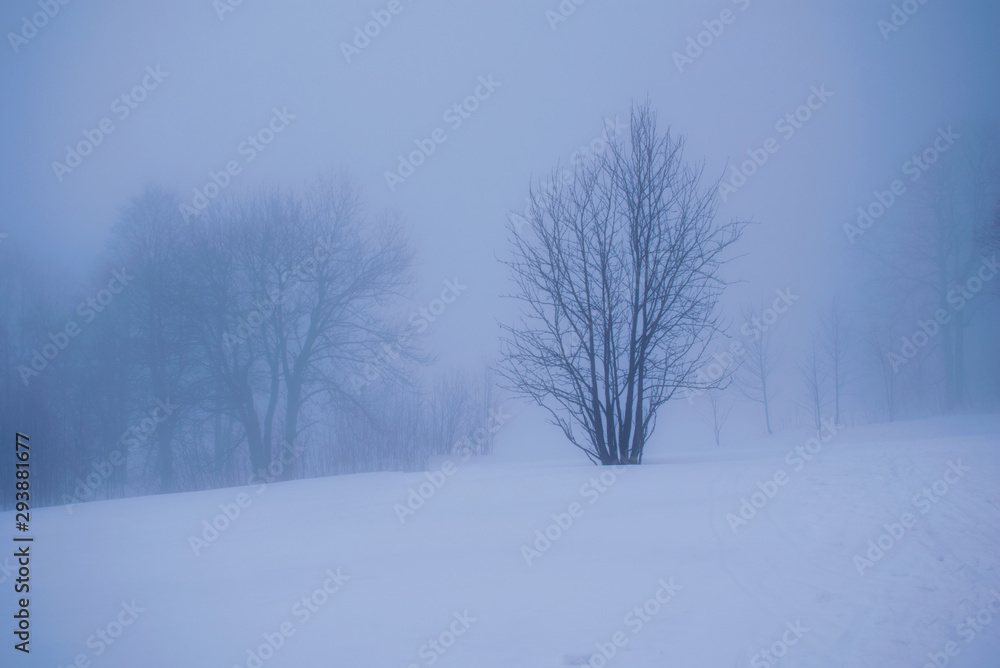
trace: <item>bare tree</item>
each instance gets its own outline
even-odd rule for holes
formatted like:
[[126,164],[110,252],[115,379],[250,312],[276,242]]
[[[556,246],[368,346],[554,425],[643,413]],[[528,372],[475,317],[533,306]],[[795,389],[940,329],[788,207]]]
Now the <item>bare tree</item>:
[[[53,296],[61,286],[53,278],[52,268],[45,265],[44,259],[24,248],[22,240],[15,237],[5,241],[0,248],[0,316],[4,325],[0,328],[0,352],[6,372],[0,380],[0,426],[13,442],[15,433],[27,434],[31,440],[32,482],[31,497],[34,505],[42,505],[59,498],[59,493],[73,486],[72,479],[89,465],[84,442],[69,439],[64,421],[81,415],[75,403],[66,401],[72,394],[61,368],[72,348],[55,359],[51,354],[55,344],[49,334],[62,331],[66,323],[62,303]],[[0,488],[0,508],[14,508],[15,500],[15,484],[2,484]],[[6,480],[14,480],[16,459],[12,456],[0,457],[0,472]]]
[[[299,274],[299,287],[273,311],[274,340],[281,366],[285,392],[284,442],[293,445],[298,435],[301,411],[312,394],[324,393],[347,397],[336,377],[359,359],[369,359],[381,343],[400,338],[399,326],[389,310],[393,302],[403,296],[408,286],[412,255],[397,226],[389,220],[371,230],[363,229],[358,192],[354,186],[343,180],[339,182],[321,181],[305,198],[303,216],[292,219],[296,224],[283,228],[289,242],[283,249],[284,267]],[[279,283],[279,292],[284,294],[289,288]],[[285,474],[290,478],[293,468],[288,466]]]
[[[265,471],[270,462],[274,425],[280,394],[280,372],[268,331],[262,327],[280,298],[263,276],[264,268],[275,265],[276,229],[266,226],[268,208],[263,196],[228,201],[200,220],[195,254],[192,258],[191,270],[201,288],[191,306],[198,315],[198,340],[213,412],[223,414],[235,420],[243,431],[232,447],[246,442],[252,472]],[[228,460],[230,452],[220,452],[215,459]]]
[[688,165],[683,158],[683,138],[658,133],[649,103],[632,108],[629,139],[612,141],[607,152],[590,164],[577,165],[570,182],[558,178],[553,189],[531,190],[527,221],[510,221],[513,255],[507,262],[517,289],[513,295],[527,310],[519,323],[505,326],[500,373],[510,390],[543,406],[571,443],[598,464],[640,464],[644,447],[653,430],[658,409],[681,389],[699,386],[694,375],[709,360],[705,350],[719,329],[716,313],[717,298],[725,285],[718,272],[728,248],[740,237],[741,224],[715,224],[717,184],[702,187],[702,167]]
[[[113,228],[109,262],[118,285],[109,284],[109,292],[120,294],[112,298],[121,304],[109,303],[106,308],[122,309],[127,313],[129,354],[135,368],[135,381],[142,406],[154,406],[156,401],[172,401],[186,406],[190,403],[181,399],[188,389],[187,375],[191,365],[188,311],[186,307],[193,294],[193,284],[189,281],[183,267],[185,248],[184,224],[179,213],[179,199],[174,193],[154,188],[148,188],[124,207],[119,223]],[[157,427],[148,442],[153,446],[161,493],[175,491],[175,468],[174,437],[181,411],[173,411]]]
[[502,424],[498,422],[497,415],[499,408],[496,401],[495,382],[491,366],[485,365],[474,373],[464,372],[457,376],[459,381],[452,389],[452,393],[459,392],[462,396],[461,400],[453,396],[449,403],[461,405],[461,419],[456,422],[461,426],[454,433],[455,437],[447,439],[447,452],[453,453],[460,449],[464,454],[487,455],[492,454],[495,434]]
[[[479,390],[476,394],[476,409],[478,416],[476,429],[473,433],[473,439],[477,454],[488,455],[493,454],[496,431],[504,425],[496,415],[500,409],[496,381],[492,365],[486,364],[479,379]],[[479,437],[480,429],[483,435]]]
[[[396,226],[388,223],[371,228],[363,225],[358,191],[346,180],[322,181],[304,197],[272,190],[230,202],[207,217],[208,251],[199,263],[204,291],[202,342],[220,406],[241,423],[249,448],[253,472],[260,472],[270,464],[275,443],[292,449],[304,426],[303,413],[310,400],[321,395],[353,403],[354,399],[340,383],[353,366],[374,358],[379,344],[401,338],[397,321],[389,310],[406,285],[410,254]],[[282,478],[294,477],[295,459],[282,465]]]
[[818,349],[817,343],[814,338],[808,352],[798,367],[805,385],[806,395],[812,415],[815,429],[819,431],[822,427],[822,406],[825,393],[824,388],[827,378]]
[[846,381],[846,358],[849,333],[849,328],[839,304],[839,300],[834,298],[829,314],[822,320],[821,341],[829,362],[830,380],[832,384],[834,407],[834,424],[840,424],[841,395]]
[[[766,432],[769,436],[773,433],[771,422],[771,401],[773,397],[773,389],[769,386],[769,381],[778,363],[780,353],[773,341],[773,327],[754,329],[745,343],[745,353],[737,375],[737,386],[746,398],[762,405]],[[745,309],[743,315],[745,322],[762,321],[763,305]]]
[[966,403],[967,383],[967,334],[985,300],[972,300],[956,292],[956,286],[964,286],[982,263],[984,234],[996,209],[1000,187],[1000,135],[994,126],[974,126],[952,139],[955,144],[931,167],[914,188],[913,205],[905,225],[883,227],[885,234],[878,258],[883,267],[884,281],[891,282],[897,300],[915,305],[914,320],[925,320],[941,309],[948,315],[948,321],[940,326],[940,336],[926,351],[940,354],[945,407],[952,410]]
[[469,376],[460,370],[455,370],[448,374],[434,379],[432,384],[426,412],[428,436],[432,454],[443,455],[450,454],[456,442],[467,436],[477,415],[473,407],[474,397]]
[[897,410],[897,396],[896,387],[897,373],[890,357],[896,338],[892,328],[886,328],[877,323],[870,327],[868,334],[868,348],[875,363],[875,368],[880,382],[881,393],[885,402],[889,422],[894,421]]
[[733,408],[732,402],[727,402],[721,388],[710,388],[707,393],[708,405],[708,421],[713,433],[715,445],[719,447],[721,443],[721,432]]

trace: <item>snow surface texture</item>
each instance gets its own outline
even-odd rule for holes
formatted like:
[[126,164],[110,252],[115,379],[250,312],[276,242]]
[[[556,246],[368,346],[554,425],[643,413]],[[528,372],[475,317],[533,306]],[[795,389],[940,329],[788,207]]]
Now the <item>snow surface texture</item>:
[[[8,641],[2,665],[82,665],[123,667],[342,666],[610,667],[693,666],[956,666],[1000,666],[1000,470],[1000,418],[976,417],[837,430],[807,462],[793,451],[810,437],[785,435],[751,447],[656,458],[618,474],[571,459],[527,464],[504,458],[435,464],[429,476],[441,484],[412,515],[401,511],[428,475],[380,473],[94,503],[35,511],[31,656],[15,656]],[[243,502],[240,513],[215,539],[193,549],[191,535],[203,538],[204,524]],[[10,560],[1,571],[4,609],[11,610]],[[509,442],[525,434],[514,429],[502,435]],[[0,522],[11,527],[12,513],[3,513]]]

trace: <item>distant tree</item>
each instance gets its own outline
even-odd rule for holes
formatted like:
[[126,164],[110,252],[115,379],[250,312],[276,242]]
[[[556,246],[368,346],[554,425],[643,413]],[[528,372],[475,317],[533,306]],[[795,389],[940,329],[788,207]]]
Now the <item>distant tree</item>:
[[[434,456],[447,457],[454,464],[464,463],[472,455],[491,454],[494,434],[503,426],[504,418],[494,403],[494,393],[489,372],[474,372],[463,369],[454,369],[434,378],[403,383],[390,376],[379,378],[367,386],[351,409],[336,412],[331,443],[315,459],[319,465],[312,473],[328,474],[376,470],[425,470]],[[334,411],[343,406],[333,405]]]
[[[268,211],[261,199],[251,196],[222,203],[198,221],[197,242],[189,264],[193,277],[201,287],[190,305],[197,315],[196,341],[199,348],[210,413],[224,415],[240,427],[237,444],[245,443],[252,472],[266,471],[271,461],[271,451],[280,391],[280,370],[264,325],[277,301],[262,273],[273,267],[279,229],[265,227],[263,221]],[[220,464],[232,454],[224,451],[215,455]]]
[[[198,264],[202,284],[200,341],[219,407],[241,423],[248,444],[252,470],[259,474],[269,467],[276,441],[284,449],[294,448],[304,425],[303,414],[309,401],[322,395],[350,402],[354,399],[341,383],[354,366],[375,358],[381,345],[402,338],[398,322],[389,309],[407,287],[411,254],[397,227],[390,223],[369,227],[364,224],[358,190],[346,180],[322,181],[304,195],[265,190],[222,204],[205,218],[206,250]],[[294,477],[295,459],[282,465],[282,478]]]
[[982,266],[986,249],[983,245],[1000,196],[1000,134],[995,126],[971,126],[955,137],[954,144],[927,170],[915,187],[905,224],[884,227],[883,241],[878,257],[883,269],[883,281],[891,284],[897,301],[913,304],[913,323],[929,321],[941,309],[949,316],[947,322],[938,325],[941,333],[934,335],[934,344],[923,349],[925,354],[939,355],[945,408],[953,410],[967,403],[967,347],[970,329],[986,301],[958,291]]
[[829,363],[829,379],[832,384],[834,407],[834,424],[840,424],[841,406],[841,398],[846,379],[846,361],[849,333],[849,328],[838,301],[835,297],[828,315],[822,320],[821,337],[822,345]]
[[132,381],[140,405],[154,407],[158,401],[171,401],[181,406],[163,419],[145,444],[151,446],[153,459],[159,478],[159,492],[176,491],[176,469],[174,438],[180,414],[191,406],[190,397],[183,397],[190,386],[188,373],[192,367],[189,311],[187,307],[193,297],[195,287],[184,268],[186,226],[179,212],[180,199],[175,193],[150,187],[124,207],[119,222],[112,228],[112,238],[108,255],[109,283],[112,300],[105,308],[115,311],[128,322],[127,353],[134,370]]
[[721,388],[710,388],[707,393],[708,412],[707,413],[709,425],[712,429],[715,444],[718,448],[721,443],[721,432],[731,413],[733,406],[732,402],[727,402]]
[[63,420],[73,414],[62,403],[65,377],[58,377],[60,363],[65,362],[65,352],[50,360],[54,344],[49,334],[62,333],[67,321],[60,301],[53,296],[55,285],[42,259],[26,252],[20,239],[13,237],[3,240],[0,251],[0,352],[5,372],[0,379],[0,427],[9,439],[11,450],[0,459],[0,473],[4,481],[0,486],[0,508],[13,508],[16,500],[14,478],[16,460],[13,453],[15,433],[29,436],[31,449],[31,506],[50,502],[75,473],[77,461],[64,446],[65,433]]
[[[106,462],[111,466],[102,471],[101,477],[107,479],[102,488],[88,489],[88,498],[79,498],[76,502],[125,496],[129,484],[128,473],[132,455],[148,450],[144,419],[149,417],[151,407],[141,398],[136,396],[135,359],[131,353],[129,312],[121,303],[117,309],[110,308],[81,329],[73,349],[69,350],[72,366],[61,380],[67,385],[66,410],[75,412],[72,419],[76,433],[75,451],[80,457],[80,480],[93,473],[93,463]],[[105,288],[112,270],[121,268],[102,265],[96,270],[87,291],[92,295]],[[75,491],[68,501],[77,496]]]
[[471,381],[468,375],[459,369],[434,379],[431,384],[426,413],[427,421],[427,435],[431,453],[437,455],[445,455],[451,452],[456,442],[466,437],[474,427],[478,414],[473,405],[475,399],[472,393]]
[[[762,405],[765,428],[767,435],[773,434],[771,423],[771,404],[773,396],[773,389],[769,383],[770,379],[778,364],[780,353],[773,340],[774,327],[770,328],[756,328],[745,342],[746,353],[742,360],[737,377],[737,386],[746,398]],[[764,306],[760,305],[744,309],[743,316],[745,322],[762,321]]]
[[625,141],[613,140],[604,154],[574,168],[571,179],[558,179],[554,187],[531,192],[527,220],[512,220],[509,229],[514,249],[508,262],[516,288],[514,296],[527,310],[519,323],[505,326],[500,374],[511,391],[543,406],[571,443],[597,464],[639,464],[659,408],[683,388],[704,387],[694,379],[698,370],[710,360],[706,350],[719,328],[716,312],[717,299],[725,284],[719,273],[726,252],[742,233],[740,223],[716,224],[717,184],[702,185],[702,167],[684,162],[682,137],[659,133],[649,103],[632,108],[629,137]]
[[447,435],[434,436],[433,442],[440,444],[438,454],[450,454],[459,449],[472,455],[488,455],[492,453],[496,429],[501,425],[496,424],[498,408],[493,372],[489,366],[485,366],[476,373],[465,371],[457,371],[444,378],[444,382],[436,383],[431,404],[433,408],[428,414],[434,433],[447,425]]
[[799,370],[803,380],[806,391],[805,395],[813,418],[814,427],[818,432],[822,427],[822,409],[824,397],[824,389],[827,375],[818,349],[818,345],[814,338],[805,357],[799,365]]
[[880,387],[880,392],[885,403],[888,419],[891,423],[896,417],[898,403],[896,390],[897,370],[891,359],[890,354],[897,340],[895,327],[884,327],[881,323],[870,326],[867,339],[868,349],[872,358]]

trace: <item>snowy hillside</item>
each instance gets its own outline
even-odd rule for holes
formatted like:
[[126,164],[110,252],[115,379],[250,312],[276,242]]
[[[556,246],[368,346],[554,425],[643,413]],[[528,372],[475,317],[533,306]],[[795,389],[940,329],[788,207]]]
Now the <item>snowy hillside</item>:
[[499,2],[264,0],[8,0],[0,3],[1,48],[0,287],[0,518],[0,668],[1000,668],[1000,38],[1000,1],[506,0]]
[[[785,436],[759,447],[655,457],[646,465],[616,472],[571,462],[527,466],[508,459],[440,462],[426,474],[371,474],[87,504],[36,511],[32,666],[176,667],[181,666],[400,666],[553,667],[571,665],[628,667],[699,666],[994,666],[1000,654],[1000,473],[1000,418],[976,417],[840,430],[820,441]],[[13,577],[9,558],[1,577]]]

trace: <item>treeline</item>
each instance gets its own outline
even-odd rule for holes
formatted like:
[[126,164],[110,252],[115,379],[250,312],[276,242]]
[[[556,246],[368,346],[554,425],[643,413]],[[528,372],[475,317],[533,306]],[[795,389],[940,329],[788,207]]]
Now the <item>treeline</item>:
[[807,425],[820,431],[824,417],[839,424],[864,424],[950,413],[996,411],[1000,406],[1000,131],[995,124],[980,123],[957,129],[941,128],[924,150],[906,162],[898,177],[880,185],[842,224],[843,234],[830,253],[845,259],[833,297],[820,304],[784,285],[736,315],[730,344],[720,347],[701,380],[719,380],[722,388],[687,398],[698,403],[718,445],[726,421],[739,401],[756,403],[764,432]]
[[[4,434],[29,433],[33,446],[33,504],[40,505],[245,484],[252,479],[278,480],[363,471],[420,469],[431,456],[453,453],[456,448],[489,454],[497,421],[492,381],[486,368],[431,376],[421,338],[407,316],[413,254],[397,223],[388,218],[368,222],[357,189],[344,179],[321,181],[307,191],[261,190],[219,202],[188,223],[180,213],[181,198],[173,192],[150,187],[123,208],[89,287],[74,299],[66,299],[66,286],[8,247],[0,274],[0,344],[9,371],[2,380],[1,419]],[[3,507],[13,506],[11,486],[1,485]],[[12,463],[4,456],[0,474],[7,478]]]

